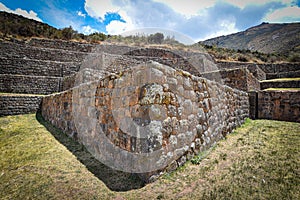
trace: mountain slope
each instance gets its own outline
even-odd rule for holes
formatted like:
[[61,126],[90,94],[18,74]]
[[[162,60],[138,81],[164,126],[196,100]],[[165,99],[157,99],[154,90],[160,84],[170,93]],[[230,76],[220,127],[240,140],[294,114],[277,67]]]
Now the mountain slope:
[[224,48],[235,49],[242,49],[261,52],[264,53],[279,53],[288,54],[292,52],[300,52],[300,23],[276,24],[263,23],[259,25],[248,29],[244,31],[229,35],[225,36],[218,37],[206,40],[200,43],[207,45],[220,47]]

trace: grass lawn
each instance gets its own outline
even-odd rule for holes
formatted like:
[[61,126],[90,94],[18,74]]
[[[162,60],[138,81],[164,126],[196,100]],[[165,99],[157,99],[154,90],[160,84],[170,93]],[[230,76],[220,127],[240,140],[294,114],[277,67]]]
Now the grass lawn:
[[96,160],[87,152],[83,146],[70,139],[42,119],[39,115],[31,114],[27,115],[0,117],[0,199],[299,199],[300,192],[300,124],[286,122],[262,120],[247,120],[247,123],[221,141],[207,152],[202,153],[171,174],[165,174],[155,182],[145,186],[135,175],[111,170]]

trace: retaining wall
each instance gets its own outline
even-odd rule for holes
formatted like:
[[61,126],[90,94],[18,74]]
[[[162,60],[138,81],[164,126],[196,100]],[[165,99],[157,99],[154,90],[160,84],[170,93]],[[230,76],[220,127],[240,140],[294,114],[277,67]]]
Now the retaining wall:
[[262,90],[269,88],[300,88],[300,80],[284,80],[280,81],[280,80],[278,81],[264,81],[260,82],[261,87],[261,91]]
[[300,70],[300,63],[282,63],[278,64],[259,64],[259,67],[266,73],[280,73],[296,71]]
[[0,49],[0,57],[2,57],[10,59],[16,59],[14,58],[24,59],[24,58],[28,59],[45,60],[50,61],[71,62],[80,62],[89,54],[85,52],[69,51],[68,51],[61,49],[40,48],[28,45],[20,44],[9,42],[1,42]]
[[201,77],[207,78],[207,79],[216,81],[237,89],[244,91],[256,90],[260,90],[260,84],[258,80],[245,68],[238,68],[234,69],[224,69],[219,71],[204,73],[201,74]]
[[240,69],[245,68],[249,70],[256,79],[261,80],[265,80],[266,78],[266,74],[257,64],[253,63],[248,63],[230,62],[218,62],[217,65],[220,70],[231,69],[235,69],[239,68]]
[[76,42],[62,40],[44,39],[46,38],[41,39],[37,38],[31,38],[30,40],[25,43],[28,44],[28,45],[37,47],[44,48],[61,49],[71,51],[88,52],[92,52],[96,45],[92,44]]
[[11,94],[1,94],[0,97],[0,116],[15,115],[23,114],[34,113],[39,109],[42,99],[42,96],[23,96]]
[[286,78],[295,78],[300,77],[300,70],[296,71],[283,72],[279,73],[271,73],[267,74],[266,79],[271,79]]
[[[300,63],[282,63],[270,64],[272,63],[266,64],[247,63],[239,62],[217,62],[218,66],[220,69],[224,69],[239,68],[246,67],[254,76],[260,80],[264,80],[266,79],[291,77],[292,78],[297,76],[293,76],[294,73],[298,73],[299,70],[300,72]],[[287,75],[289,76],[284,76]]]
[[36,76],[11,75],[9,74],[0,74],[0,92],[9,93],[14,93],[35,94],[49,94],[61,91],[61,78],[56,77]]
[[38,60],[15,58],[1,58],[0,56],[0,74],[12,74],[19,75],[40,76],[44,76],[61,77],[73,74],[79,70],[80,63],[72,62],[64,62],[52,61]]
[[44,118],[85,145],[90,152],[98,159],[111,167],[134,173],[142,173],[144,178],[150,181],[159,172],[173,170],[182,164],[193,155],[209,147],[229,133],[235,128],[243,123],[245,118],[249,116],[248,94],[203,78],[196,77],[186,72],[178,70],[156,63],[150,63],[133,68],[121,73],[121,76],[112,75],[100,80],[88,84],[84,84],[61,93],[44,97],[41,109]]
[[300,91],[259,91],[258,93],[257,106],[258,104],[257,111],[257,118],[260,119],[265,119],[278,120],[296,122],[300,122]]

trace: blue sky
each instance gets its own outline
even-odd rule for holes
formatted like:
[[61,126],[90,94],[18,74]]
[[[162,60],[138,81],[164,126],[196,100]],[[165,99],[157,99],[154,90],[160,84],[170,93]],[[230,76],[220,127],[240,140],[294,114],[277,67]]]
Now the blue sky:
[[206,39],[218,36],[225,35],[241,31],[264,22],[276,23],[291,22],[300,22],[300,0],[105,0],[25,0],[0,0],[0,10],[16,13],[48,24],[57,28],[60,28],[72,26],[75,30],[88,34],[94,32],[103,32],[107,34],[120,34],[124,32],[138,29],[140,33],[142,28],[162,29],[172,30],[185,35],[195,41]]

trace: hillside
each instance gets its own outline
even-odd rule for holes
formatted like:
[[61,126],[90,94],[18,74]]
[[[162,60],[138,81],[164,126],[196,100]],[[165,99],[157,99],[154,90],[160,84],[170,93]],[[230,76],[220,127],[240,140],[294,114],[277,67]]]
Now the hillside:
[[291,52],[296,53],[300,53],[300,23],[276,24],[263,23],[257,26],[252,27],[244,31],[229,35],[225,36],[218,37],[199,42],[205,45],[214,46],[231,49],[239,50],[247,50],[256,51],[264,53],[273,53],[290,54]]
[[47,24],[23,17],[23,16],[5,12],[0,11],[0,38],[8,39],[8,37],[15,38],[25,38],[38,37],[52,39],[72,40],[92,42],[104,41],[108,37],[102,33],[93,33],[89,35],[85,35],[74,30],[71,26],[66,28],[58,29]]
[[19,15],[14,14],[1,11],[0,14],[0,22],[1,20],[0,27],[0,32],[1,32],[6,35],[15,35],[27,37],[38,36],[50,37],[55,35],[58,30],[58,29],[52,27],[47,24],[30,19],[24,17]]

